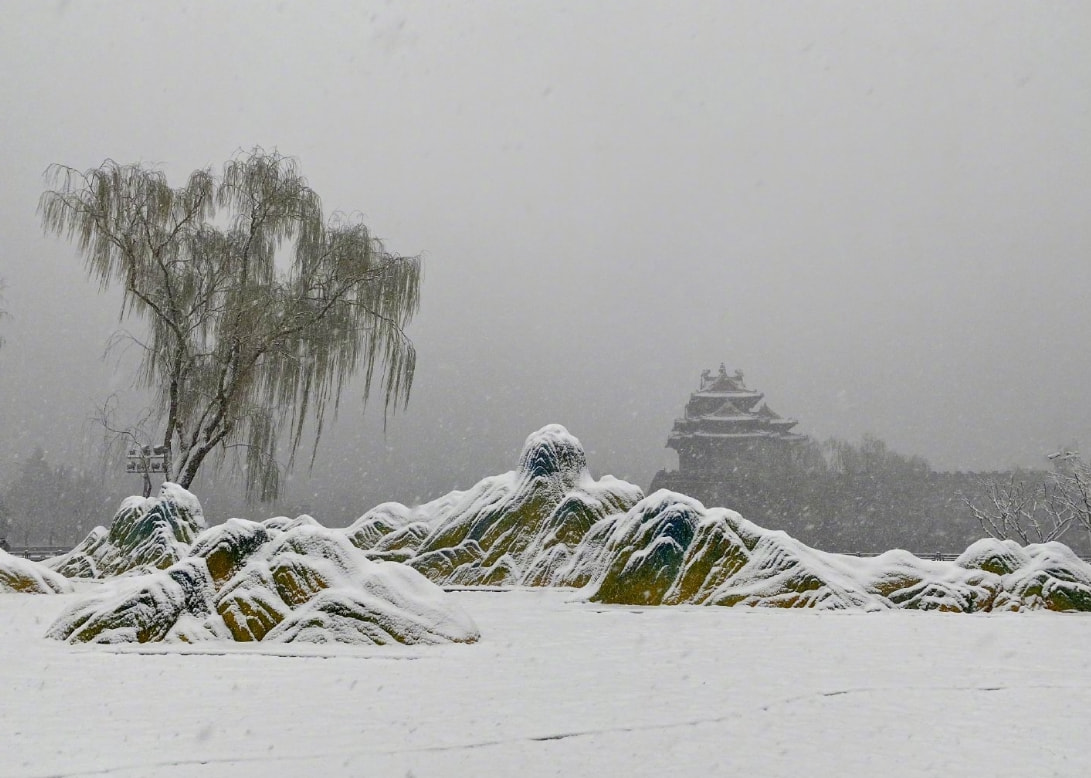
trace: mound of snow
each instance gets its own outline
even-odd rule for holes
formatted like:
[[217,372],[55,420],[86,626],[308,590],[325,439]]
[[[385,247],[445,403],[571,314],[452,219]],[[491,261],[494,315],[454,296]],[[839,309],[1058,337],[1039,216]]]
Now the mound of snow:
[[8,553],[0,548],[0,592],[10,592],[40,594],[65,593],[72,591],[71,583],[64,577],[43,565]]
[[199,501],[195,496],[175,483],[164,482],[156,498],[129,497],[123,501],[109,528],[96,527],[74,550],[45,562],[50,568],[68,577],[97,578],[168,568],[186,555],[192,540],[207,527]]
[[197,537],[189,556],[160,572],[112,581],[105,592],[75,605],[50,628],[46,636],[63,641],[96,643],[216,640],[284,642],[336,642],[362,644],[474,642],[480,635],[472,620],[439,588],[411,569],[396,563],[371,561],[340,532],[321,527],[308,516],[292,521],[276,519],[258,523],[234,519]]
[[780,531],[765,530],[724,508],[707,509],[691,497],[661,490],[645,498],[627,512],[598,522],[585,536],[555,580],[562,585],[585,586],[584,597],[597,602],[649,605],[687,603],[734,606],[875,610],[897,608],[959,612],[1042,609],[1091,611],[1091,567],[1059,542],[1022,548],[1010,542],[980,541],[954,562],[924,561],[905,551],[895,550],[870,559],[823,552],[807,546]]
[[587,470],[586,456],[579,441],[560,425],[549,425],[531,434],[524,444],[516,470],[484,479],[467,491],[454,492],[429,504],[412,510],[396,504],[385,504],[366,514],[346,531],[355,543],[378,534],[379,538],[367,550],[373,558],[402,559],[435,582],[450,585],[556,585],[559,571],[569,563],[572,551],[592,526],[607,516],[626,511],[644,496],[638,486],[607,476],[595,481]]

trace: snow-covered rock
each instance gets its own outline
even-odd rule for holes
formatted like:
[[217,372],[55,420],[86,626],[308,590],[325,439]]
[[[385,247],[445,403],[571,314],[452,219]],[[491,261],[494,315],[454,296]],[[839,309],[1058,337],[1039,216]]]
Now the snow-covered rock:
[[421,543],[432,530],[432,523],[445,513],[462,492],[453,492],[434,501],[412,508],[396,502],[385,502],[371,509],[344,531],[354,545],[366,551],[370,558],[393,561],[405,561],[415,555]]
[[431,524],[418,520],[384,536],[367,551],[368,558],[380,560],[405,562],[413,557],[432,530]]
[[284,642],[339,642],[360,644],[474,642],[480,635],[472,620],[438,587],[405,565],[370,560],[339,531],[322,528],[310,516],[291,521],[275,519],[259,523],[235,519],[206,531],[195,540],[189,556],[160,572],[111,580],[105,592],[74,606],[52,626],[46,636],[64,641],[94,643],[216,640]]
[[558,572],[568,563],[572,551],[596,521],[627,510],[644,496],[638,486],[607,476],[595,481],[588,472],[585,453],[579,441],[560,425],[549,425],[531,434],[524,443],[517,470],[486,478],[467,491],[455,492],[412,511],[383,505],[348,528],[354,539],[374,530],[383,522],[388,526],[401,519],[403,526],[385,533],[368,552],[374,555],[389,558],[406,558],[408,564],[436,582],[449,585],[549,585],[557,583]]
[[8,553],[0,548],[0,592],[9,592],[42,594],[65,593],[72,591],[72,586],[66,578],[43,565]]
[[363,549],[369,549],[373,547],[384,537],[403,528],[412,522],[413,509],[396,502],[387,502],[374,507],[358,519],[349,527],[345,531],[348,538],[357,547]]
[[51,634],[71,640],[189,640],[224,637],[240,640],[343,640],[351,642],[421,642],[476,639],[476,628],[461,614],[449,610],[435,586],[582,586],[582,596],[597,602],[649,605],[690,603],[729,606],[877,610],[895,608],[965,612],[1038,609],[1091,611],[1091,567],[1059,542],[1021,547],[1012,541],[980,540],[953,562],[923,560],[902,549],[867,558],[821,552],[780,531],[765,530],[726,508],[707,508],[693,498],[662,489],[646,498],[638,487],[609,476],[592,479],[581,443],[563,427],[550,424],[527,437],[516,469],[413,508],[393,502],[377,505],[344,530],[325,529],[309,516],[252,522],[235,519],[206,531],[197,498],[169,482],[155,499],[126,499],[109,530],[97,527],[75,551],[44,563],[70,577],[108,577],[163,571],[130,586],[119,584],[59,622]]
[[156,498],[129,497],[123,501],[109,528],[97,527],[70,552],[45,562],[50,568],[69,577],[96,578],[167,568],[186,556],[193,539],[207,527],[198,498],[173,482],[164,482]]
[[51,626],[46,636],[74,643],[102,643],[153,642],[186,639],[181,636],[184,629],[194,624],[184,616],[202,617],[210,614],[213,589],[211,577],[202,560],[188,560],[173,565],[165,571],[127,578],[113,583],[108,590],[73,606]]
[[829,553],[810,548],[782,532],[763,529],[725,508],[708,509],[689,497],[660,489],[625,513],[607,518],[588,531],[556,581],[563,585],[584,586],[583,596],[595,602],[650,605],[688,603],[731,606],[877,610],[895,608],[965,612],[1042,609],[1091,611],[1091,567],[1059,542],[1021,547],[1009,541],[980,541],[954,562],[924,560],[899,549],[869,559]]
[[1003,590],[993,610],[1011,610],[1044,609],[1059,611],[1091,611],[1091,566],[1077,557],[1070,548],[1055,541],[1042,544],[1032,544],[1022,548],[1022,553],[1013,557],[1022,563],[1002,576]]

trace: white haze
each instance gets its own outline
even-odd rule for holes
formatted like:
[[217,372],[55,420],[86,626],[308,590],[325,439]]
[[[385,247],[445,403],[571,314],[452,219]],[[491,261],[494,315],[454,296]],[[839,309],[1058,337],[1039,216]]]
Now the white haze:
[[663,442],[700,372],[725,360],[807,434],[855,439],[867,431],[946,470],[1038,465],[1051,449],[1091,442],[1091,403],[1087,403],[1091,220],[1091,13],[1086,3],[1016,4],[991,2],[816,3],[355,3],[288,4],[8,2],[0,35],[0,266],[10,318],[0,322],[0,484],[37,444],[56,462],[93,463],[100,454],[99,433],[85,421],[110,391],[127,389],[131,376],[100,356],[117,323],[118,295],[98,292],[86,279],[73,246],[42,236],[35,210],[48,163],[90,168],[107,158],[161,163],[173,180],[257,144],[295,155],[328,210],[359,211],[393,250],[427,257],[422,310],[409,331],[420,352],[411,406],[383,431],[379,413],[361,419],[358,389],[345,399],[337,427],[326,438],[313,474],[298,470],[287,491],[293,506],[354,516],[381,499],[421,499],[511,467],[525,434],[549,422],[563,423],[585,443],[592,467],[647,486],[655,470],[675,462]]

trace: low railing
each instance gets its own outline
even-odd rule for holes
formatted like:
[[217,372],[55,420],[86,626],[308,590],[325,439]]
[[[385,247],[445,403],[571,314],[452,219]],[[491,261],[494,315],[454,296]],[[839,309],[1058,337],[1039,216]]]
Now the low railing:
[[8,554],[25,558],[34,561],[39,561],[64,554],[73,549],[71,546],[11,546],[8,550]]
[[[944,553],[926,553],[909,552],[919,559],[935,561],[953,561],[959,558],[962,554]],[[860,557],[875,557],[886,552],[843,552],[834,552],[842,555]],[[1077,554],[1077,557],[1083,561],[1091,563],[1091,555]]]
[[[910,552],[919,559],[935,561],[955,561],[961,554],[923,552],[925,553]],[[842,555],[858,557],[875,557],[886,552],[873,551],[875,552],[840,551],[835,553]]]

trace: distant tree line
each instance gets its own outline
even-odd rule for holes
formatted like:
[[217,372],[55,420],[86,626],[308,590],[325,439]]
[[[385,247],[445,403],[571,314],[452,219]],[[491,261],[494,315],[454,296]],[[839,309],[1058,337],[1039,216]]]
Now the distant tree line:
[[[672,471],[660,472],[653,485],[691,494],[706,504],[731,508],[763,527],[783,530],[809,545],[830,551],[872,553],[900,547],[917,553],[957,553],[984,536],[1009,537],[1023,543],[1059,539],[1081,552],[1088,551],[1091,534],[1091,481],[1086,464],[1067,460],[1068,476],[1058,470],[1021,470],[985,473],[935,471],[924,458],[896,453],[876,436],[865,436],[858,444],[836,439],[821,442],[808,439],[781,453],[751,460],[720,478],[703,480]],[[1036,503],[1027,496],[1036,489]]]
[[[917,553],[958,553],[981,537],[1011,538],[1022,544],[1060,539],[1081,554],[1091,550],[1091,467],[1073,451],[1055,455],[1048,470],[1025,469],[990,473],[935,472],[922,457],[900,455],[875,436],[865,436],[859,444],[833,439],[823,442],[807,440],[791,448],[788,455],[755,462],[715,481],[682,480],[677,472],[659,473],[654,484],[695,496],[707,505],[730,507],[763,527],[783,530],[807,544],[829,551],[873,553],[901,547]],[[64,464],[53,464],[39,447],[22,462],[14,477],[0,488],[0,537],[12,546],[77,544],[93,526],[105,523],[116,508],[116,499],[100,478]]]
[[94,527],[107,521],[115,506],[103,487],[100,479],[64,464],[54,465],[49,462],[44,451],[39,448],[23,461],[13,479],[0,490],[0,539],[5,539],[10,546],[47,545],[74,545]]

